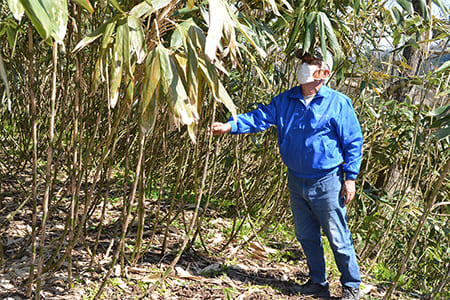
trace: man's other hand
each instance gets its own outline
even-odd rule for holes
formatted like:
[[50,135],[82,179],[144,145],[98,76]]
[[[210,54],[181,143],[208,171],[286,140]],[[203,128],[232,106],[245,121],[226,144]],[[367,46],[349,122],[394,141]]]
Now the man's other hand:
[[228,123],[214,122],[210,131],[214,135],[221,135],[227,133],[231,131],[231,124]]
[[343,186],[342,185],[341,198],[345,198],[344,204],[346,205],[348,204],[354,199],[356,191],[355,180],[345,180]]

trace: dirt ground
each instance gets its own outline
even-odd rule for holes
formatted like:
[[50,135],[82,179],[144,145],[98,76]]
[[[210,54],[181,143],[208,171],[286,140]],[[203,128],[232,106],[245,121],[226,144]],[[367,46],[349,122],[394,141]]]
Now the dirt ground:
[[[170,227],[167,238],[168,246],[164,256],[161,253],[163,237],[162,230],[157,230],[150,247],[134,265],[125,258],[122,270],[119,263],[113,267],[112,273],[107,281],[100,299],[307,299],[296,294],[295,289],[298,285],[307,281],[308,275],[305,258],[296,240],[269,244],[242,236],[222,250],[227,238],[222,229],[231,227],[231,220],[215,215],[202,230],[208,251],[203,247],[198,245],[183,254],[172,272],[161,282],[161,277],[173,260],[183,240],[184,232],[182,227]],[[99,221],[99,211],[94,211],[85,233],[73,250],[73,268],[72,283],[68,282],[68,265],[66,259],[59,269],[43,279],[40,299],[91,299],[96,294],[110,267],[120,228],[117,223],[120,218],[121,206],[119,202],[107,204],[108,218],[104,220],[104,226],[95,256],[93,252],[96,236],[95,226]],[[26,299],[27,279],[30,271],[31,251],[30,241],[33,210],[23,187],[27,180],[22,181],[22,188],[16,179],[2,181],[0,193],[0,299],[15,300]],[[65,229],[68,207],[67,203],[60,203],[47,222],[46,245],[43,252],[45,263],[56,254],[56,259],[60,258],[67,243],[67,235],[61,244],[61,238]],[[365,299],[381,299],[383,289],[369,283],[364,283],[361,291]],[[336,274],[330,275],[331,300],[340,297],[340,286]],[[153,232],[152,217],[149,213],[143,235],[144,241],[148,241]],[[133,223],[130,230],[129,245],[133,245],[137,227]],[[150,212],[154,203],[150,201],[146,205]],[[191,212],[186,210],[185,215],[188,220]],[[38,214],[38,219],[43,216]]]

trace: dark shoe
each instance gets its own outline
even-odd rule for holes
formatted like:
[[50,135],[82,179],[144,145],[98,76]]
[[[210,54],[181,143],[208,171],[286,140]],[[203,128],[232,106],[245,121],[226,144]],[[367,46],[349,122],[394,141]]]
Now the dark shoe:
[[327,282],[326,285],[321,285],[317,283],[315,283],[309,279],[305,284],[298,286],[295,290],[298,294],[298,292],[305,296],[311,296],[316,297],[329,298],[330,296],[329,289],[329,285]]
[[342,300],[359,300],[360,298],[359,292],[359,288],[354,288],[346,286],[343,286],[342,289]]

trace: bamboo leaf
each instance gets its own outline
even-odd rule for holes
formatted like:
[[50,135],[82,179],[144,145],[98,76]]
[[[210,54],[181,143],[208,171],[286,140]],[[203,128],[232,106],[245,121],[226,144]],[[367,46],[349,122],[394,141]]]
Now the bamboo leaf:
[[63,40],[64,38],[67,26],[68,16],[67,0],[43,0],[39,1],[27,0],[20,0],[28,17],[29,17],[36,29],[43,39],[47,41],[50,36],[54,38],[57,43],[64,46]]
[[[185,125],[190,125],[194,123],[198,117],[194,115],[188,96],[186,92],[186,88],[184,83],[182,70],[186,68],[186,59],[180,60],[175,59],[171,56],[169,56],[169,61],[170,65],[169,69],[172,74],[172,80],[168,88],[168,93],[166,96],[167,101],[172,111],[172,116],[176,126],[179,128],[180,124],[181,123]],[[195,139],[192,140],[195,142]]]
[[116,33],[115,41],[113,49],[112,65],[111,69],[110,84],[110,98],[109,105],[113,108],[116,106],[119,95],[119,91],[122,78],[122,74],[124,61],[123,62],[124,39],[123,35],[125,31],[119,29],[126,24],[124,20],[121,20],[121,23],[118,24],[118,29]]
[[[324,21],[323,13],[321,12],[319,12],[317,18],[318,36],[319,34],[321,50],[324,55],[324,59],[327,59],[325,58],[326,52],[326,37]],[[327,18],[326,16],[325,14],[325,18]]]
[[129,13],[132,16],[134,16],[138,18],[144,18],[148,17],[151,13],[155,11],[155,10],[151,5],[146,2],[142,2],[140,3],[134,7],[133,7]]
[[214,98],[217,98],[218,92],[219,82],[216,69],[215,69],[214,65],[213,65],[207,61],[199,61],[199,69],[201,74],[204,78],[212,93]]
[[431,116],[434,117],[447,114],[449,111],[450,113],[450,104],[447,104],[432,111],[428,113],[427,112],[427,116]]
[[188,8],[191,9],[192,9],[195,3],[195,1],[193,0],[188,0]]
[[314,37],[315,31],[315,21],[317,16],[317,12],[311,12],[306,19],[306,30],[304,39],[303,44],[303,48],[302,46],[303,51],[308,51],[308,49],[311,53],[314,52],[310,50],[313,50],[309,48],[314,47],[314,43],[315,35]]
[[198,76],[199,78],[198,69],[199,69],[198,64],[198,59],[197,52],[195,48],[192,43],[192,41],[189,37],[196,34],[190,28],[189,35],[186,39],[187,49],[187,55],[188,61],[186,71],[189,90],[189,98],[192,104],[197,103],[198,85]]
[[140,3],[134,7],[133,7],[129,13],[129,14],[138,18],[145,18],[152,14],[155,11],[163,8],[167,6],[170,2],[170,0],[147,0],[145,1]]
[[140,23],[139,19],[133,16],[129,16],[128,19],[129,33],[130,49],[130,53],[134,53],[137,58],[137,63],[140,64],[144,61],[146,55],[146,51],[145,38],[141,23]]
[[24,14],[25,10],[23,6],[19,0],[7,0],[9,8],[13,14],[14,18],[20,22]]
[[440,8],[443,13],[443,14],[448,16],[450,14],[450,10],[448,4],[445,4],[447,3],[441,0],[433,0],[434,3]]
[[446,126],[446,127],[438,129],[433,135],[438,141],[441,140],[450,136],[450,126]]
[[[338,58],[341,54],[341,50],[340,45],[338,41],[331,23],[328,17],[325,13],[321,12],[320,11],[319,15],[321,19],[325,33],[332,49],[333,49],[335,53]],[[326,49],[322,49],[322,53],[327,53],[323,51]]]
[[4,67],[3,59],[1,53],[0,54],[0,76],[3,82],[4,82],[7,98],[8,106],[8,110],[11,110],[11,99],[9,83],[7,78],[6,71]]
[[172,0],[145,0],[146,2],[152,6],[154,10],[158,10],[163,8],[167,6],[170,2]]
[[209,26],[207,35],[206,39],[205,50],[205,54],[209,61],[213,62],[216,58],[216,52],[217,48],[222,36],[222,33],[225,20],[225,15],[227,11],[222,4],[221,0],[209,0]]
[[156,119],[156,114],[158,107],[159,91],[161,76],[161,69],[158,50],[159,52],[161,48],[159,44],[157,47],[148,54],[145,64],[145,74],[143,87],[142,98],[140,105],[141,129],[144,134],[151,132],[154,127]]
[[89,0],[70,0],[76,3],[87,10],[88,12],[92,14],[94,11],[94,10]]
[[268,0],[269,3],[275,15],[280,16],[281,16],[281,15],[278,10],[278,8],[276,4],[275,0]]
[[408,14],[412,15],[414,11],[414,10],[413,6],[412,1],[404,0],[397,0],[397,4],[398,2],[402,7],[404,9],[408,12]]
[[171,52],[160,44],[158,44],[157,49],[158,47],[158,52],[161,69],[161,84],[163,95],[166,96],[169,94],[170,90],[170,86],[174,75],[171,69],[170,58],[169,60],[170,53]]
[[425,1],[426,0],[417,0],[418,3],[420,8],[421,14],[421,15],[424,19],[428,19],[428,14],[427,5]]
[[440,73],[448,71],[450,68],[450,60],[444,63],[437,69],[435,73],[437,74]]
[[293,8],[287,0],[281,0],[281,1],[287,8],[289,12],[293,12],[294,10]]
[[355,15],[358,15],[359,14],[360,4],[360,0],[355,0],[353,4],[353,9],[355,13]]
[[401,26],[404,22],[404,21],[403,17],[401,13],[397,7],[393,7],[389,9],[389,11],[391,15],[392,19],[396,25],[397,25]]
[[110,41],[111,41],[111,37],[114,30],[116,26],[117,22],[117,18],[113,18],[113,20],[112,21],[107,23],[104,33],[102,43],[102,49],[106,49],[107,48]]
[[303,22],[304,18],[303,17],[303,13],[304,8],[300,6],[299,5],[296,9],[295,13],[297,16],[292,30],[290,34],[288,45],[286,47],[286,53],[290,53],[292,50],[293,46],[297,41],[297,37],[300,30],[300,26]]
[[120,23],[117,29],[117,31],[121,31],[120,35],[122,38],[123,52],[122,57],[123,55],[123,62],[125,70],[130,77],[133,77],[133,74],[131,70],[131,58],[132,54],[130,52],[130,46],[128,18],[127,18],[120,22]]
[[90,33],[85,37],[76,45],[72,51],[72,53],[74,53],[82,49],[103,35],[106,30],[107,26],[110,23],[104,23],[94,31]]
[[120,12],[123,14],[124,12],[117,1],[115,0],[107,0],[110,4]]

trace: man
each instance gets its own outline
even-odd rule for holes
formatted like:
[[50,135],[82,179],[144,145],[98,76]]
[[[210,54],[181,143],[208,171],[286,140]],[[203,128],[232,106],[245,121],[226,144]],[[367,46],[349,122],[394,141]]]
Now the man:
[[214,122],[212,126],[212,134],[219,135],[226,133],[239,134],[262,131],[272,126],[277,126],[278,142],[281,156],[288,169],[288,185],[296,235],[305,253],[311,277],[307,283],[299,287],[301,294],[319,297],[329,297],[329,286],[326,275],[324,253],[321,238],[321,228],[329,240],[338,269],[341,273],[342,299],[359,299],[360,273],[352,240],[346,219],[346,205],[352,201],[355,195],[355,180],[359,172],[362,155],[361,151],[363,140],[360,126],[349,98],[325,85],[332,68],[332,57],[328,50],[325,59],[319,47],[315,49],[313,55],[298,50],[295,56],[302,61],[296,73],[299,85],[273,98],[270,104],[258,106],[256,110],[237,116],[237,120],[230,119],[227,123]]

